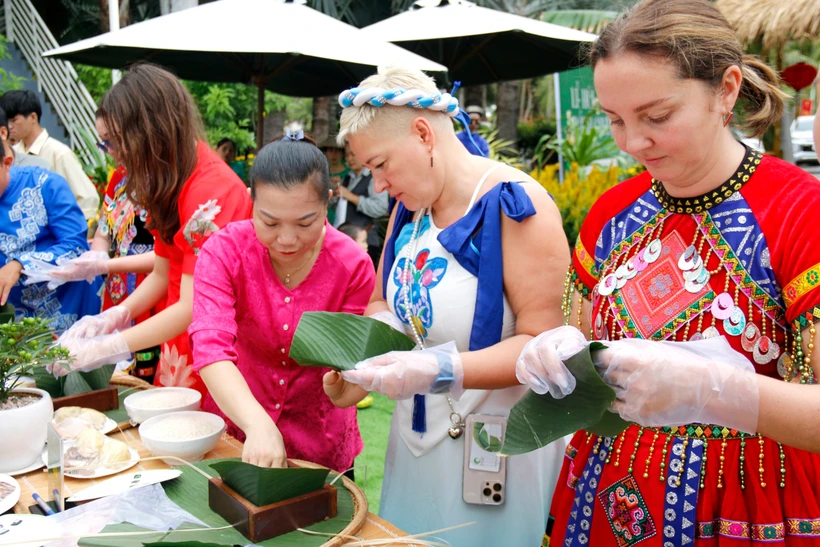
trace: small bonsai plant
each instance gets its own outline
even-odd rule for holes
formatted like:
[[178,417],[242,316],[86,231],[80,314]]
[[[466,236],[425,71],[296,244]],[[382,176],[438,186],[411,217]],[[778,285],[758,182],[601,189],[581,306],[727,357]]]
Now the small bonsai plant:
[[[23,376],[34,376],[35,370],[40,369],[45,370],[45,364],[54,363],[61,365],[71,359],[67,350],[59,346],[55,346],[52,331],[47,320],[40,318],[26,318],[21,321],[0,324],[0,409],[7,407],[13,408],[17,406],[13,401],[13,390],[21,384]],[[25,398],[31,397],[27,394]]]

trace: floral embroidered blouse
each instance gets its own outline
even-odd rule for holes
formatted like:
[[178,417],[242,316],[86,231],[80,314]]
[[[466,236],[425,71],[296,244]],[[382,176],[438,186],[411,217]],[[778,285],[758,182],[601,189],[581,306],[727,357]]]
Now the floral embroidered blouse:
[[[147,211],[134,203],[126,193],[127,175],[124,168],[120,165],[111,175],[98,218],[99,232],[109,240],[110,244],[109,252],[113,258],[143,254],[154,250],[154,238],[150,231],[146,229]],[[131,294],[147,275],[125,272],[112,274],[107,277],[103,299],[103,311],[119,304]],[[160,304],[151,311],[138,318],[136,322],[141,322],[162,309]]]
[[[170,245],[157,236],[155,244],[156,255],[169,260],[169,285],[165,305],[170,306],[179,301],[182,274],[193,275],[196,261],[203,244],[214,233],[231,222],[251,218],[252,204],[246,187],[230,167],[226,164],[203,142],[197,144],[198,161],[196,167],[181,191],[178,200],[180,227]],[[187,334],[184,333],[163,344],[158,373],[155,378],[155,385],[192,387],[206,393],[204,385],[198,376],[192,374]]]
[[[277,425],[283,437],[288,457],[308,460],[341,471],[347,470],[362,447],[355,407],[344,409],[335,407],[323,392],[322,377],[330,369],[298,366],[288,355],[293,335],[303,312],[322,311],[363,314],[375,285],[375,274],[371,259],[353,240],[328,225],[323,245],[312,269],[304,281],[291,290],[281,283],[273,270],[268,252],[256,237],[252,221],[233,223],[213,237],[204,247],[195,272],[193,321],[189,329],[195,371],[219,361],[230,361],[236,364],[254,396]],[[222,414],[209,394],[203,401],[203,410]],[[244,441],[244,434],[227,419],[229,433]]]

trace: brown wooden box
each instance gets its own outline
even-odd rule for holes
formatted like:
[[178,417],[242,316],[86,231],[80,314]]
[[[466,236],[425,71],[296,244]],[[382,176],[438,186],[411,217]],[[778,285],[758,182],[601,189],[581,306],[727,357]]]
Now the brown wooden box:
[[258,507],[247,500],[217,478],[210,478],[209,483],[209,507],[231,524],[244,536],[253,542],[259,542],[303,528],[337,515],[337,490],[326,483],[322,489],[307,494],[265,506]]
[[109,386],[108,388],[75,395],[56,398],[53,401],[53,407],[55,411],[60,408],[70,406],[75,406],[94,409],[103,412],[118,409],[119,407],[118,391],[116,386]]

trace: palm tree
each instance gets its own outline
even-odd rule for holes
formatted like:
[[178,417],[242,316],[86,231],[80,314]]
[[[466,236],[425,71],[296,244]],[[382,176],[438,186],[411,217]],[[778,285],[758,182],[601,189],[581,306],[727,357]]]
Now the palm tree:
[[[477,4],[489,8],[512,13],[522,16],[536,18],[552,23],[596,33],[607,23],[613,19],[621,9],[635,3],[638,0],[475,0]],[[500,138],[517,142],[517,127],[520,111],[521,81],[499,82],[497,96],[497,116],[496,121]]]
[[567,9],[565,10],[557,10],[545,12],[541,16],[541,20],[550,23],[568,27],[598,35],[607,24],[616,18],[619,11],[587,9]]
[[[357,27],[362,28],[408,9],[412,6],[415,0],[343,0],[308,0],[307,5],[325,14]],[[312,132],[317,141],[322,141],[336,130],[336,117],[337,109],[336,97],[324,97],[313,100]]]
[[[61,0],[59,5],[51,6],[48,11],[41,11],[49,27],[61,43],[69,43],[81,40],[109,30],[108,0]],[[160,5],[158,0],[119,0],[119,13],[120,27],[126,26],[133,22],[138,22],[160,15]]]

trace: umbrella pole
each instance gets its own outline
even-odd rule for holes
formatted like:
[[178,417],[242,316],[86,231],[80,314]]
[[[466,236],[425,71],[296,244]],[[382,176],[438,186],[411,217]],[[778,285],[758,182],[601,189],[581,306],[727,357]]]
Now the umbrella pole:
[[257,152],[262,148],[264,137],[264,110],[265,88],[265,84],[261,79],[257,79],[256,84],[258,89],[257,110],[256,138]]

